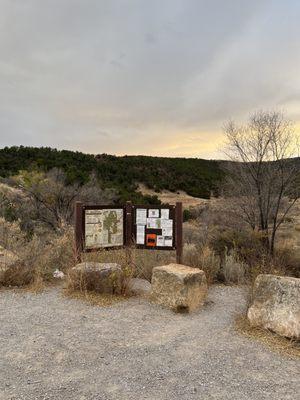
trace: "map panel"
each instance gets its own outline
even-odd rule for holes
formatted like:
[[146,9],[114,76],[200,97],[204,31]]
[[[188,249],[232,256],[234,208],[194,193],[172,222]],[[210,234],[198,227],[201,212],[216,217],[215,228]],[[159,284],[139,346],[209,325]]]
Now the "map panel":
[[87,249],[92,248],[122,246],[124,243],[123,220],[123,208],[119,209],[107,209],[85,210],[85,246]]

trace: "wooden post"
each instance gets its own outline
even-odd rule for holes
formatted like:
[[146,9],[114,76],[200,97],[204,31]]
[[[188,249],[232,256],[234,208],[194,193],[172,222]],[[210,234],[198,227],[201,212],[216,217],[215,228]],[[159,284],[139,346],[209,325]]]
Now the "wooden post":
[[133,222],[133,209],[131,201],[127,201],[126,203],[125,210],[125,243],[124,243],[126,247],[130,247],[133,243],[133,234],[132,230]]
[[176,262],[179,264],[183,263],[182,262],[183,240],[183,238],[182,229],[183,219],[182,202],[176,202],[175,213],[176,234]]
[[75,246],[76,262],[81,262],[81,254],[83,250],[83,203],[78,201],[75,204]]
[[133,207],[131,201],[127,201],[125,207],[125,241],[124,246],[125,244],[126,263],[129,268],[133,267],[132,266],[132,251],[131,247],[133,244],[133,234],[132,230],[133,226]]

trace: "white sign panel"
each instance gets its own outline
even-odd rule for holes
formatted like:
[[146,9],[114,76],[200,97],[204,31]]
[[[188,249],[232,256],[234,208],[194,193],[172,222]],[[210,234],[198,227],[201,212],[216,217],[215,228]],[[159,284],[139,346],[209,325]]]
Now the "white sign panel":
[[145,244],[145,226],[141,225],[137,225],[136,238],[136,243],[139,244]]
[[139,225],[146,225],[147,219],[147,210],[145,209],[137,209],[136,212],[136,224]]

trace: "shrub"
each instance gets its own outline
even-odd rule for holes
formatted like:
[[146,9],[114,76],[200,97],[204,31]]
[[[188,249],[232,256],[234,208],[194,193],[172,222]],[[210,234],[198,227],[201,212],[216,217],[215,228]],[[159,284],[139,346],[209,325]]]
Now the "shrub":
[[184,247],[183,258],[183,263],[189,266],[199,268],[205,272],[208,283],[210,284],[216,281],[219,272],[220,266],[220,257],[216,256],[212,249],[208,245],[200,246],[196,246],[191,244]]
[[[234,269],[238,270],[238,266],[234,263],[240,264],[241,269],[240,274],[244,269],[244,278],[250,280],[254,280],[258,274],[265,273],[271,273],[281,275],[288,275],[298,277],[300,276],[300,264],[299,257],[297,257],[291,246],[278,247],[272,256],[267,251],[264,245],[261,235],[257,232],[241,230],[238,231],[230,230],[216,232],[211,239],[210,244],[216,253],[221,257],[222,273],[223,278],[225,279],[224,273],[226,266],[226,262],[229,266],[232,264]],[[233,269],[229,268],[230,272]]]
[[184,243],[189,244],[193,244],[197,245],[204,244],[205,240],[205,236],[204,233],[197,224],[189,222],[183,224],[183,231]]
[[184,209],[183,212],[183,221],[185,222],[191,219],[192,219],[192,214],[190,210],[188,209]]
[[211,239],[210,244],[216,253],[224,260],[225,255],[229,254],[234,250],[236,253],[238,258],[250,266],[250,268],[260,262],[262,255],[266,253],[265,248],[263,244],[261,236],[257,232],[241,230],[236,231],[231,229],[232,230],[219,231],[215,232]]
[[53,272],[57,269],[65,271],[74,263],[74,255],[72,243],[73,241],[73,232],[71,228],[67,228],[58,234],[51,233],[45,236],[39,236],[35,235],[31,238],[27,238],[20,228],[18,222],[8,222],[1,219],[0,243],[4,249],[9,250],[14,256],[14,262],[6,262],[2,263],[2,272],[0,276],[0,285],[7,286],[22,286],[38,282],[53,281]]
[[272,265],[271,265],[273,273],[280,275],[286,275],[295,277],[300,278],[300,256],[290,246],[286,245],[285,246],[277,248],[272,259]]
[[225,254],[225,257],[222,268],[222,273],[224,277],[224,281],[227,283],[233,283],[237,284],[244,283],[245,281],[245,276],[246,268],[244,264],[240,261],[238,260],[238,256],[235,251],[232,251],[229,255]]

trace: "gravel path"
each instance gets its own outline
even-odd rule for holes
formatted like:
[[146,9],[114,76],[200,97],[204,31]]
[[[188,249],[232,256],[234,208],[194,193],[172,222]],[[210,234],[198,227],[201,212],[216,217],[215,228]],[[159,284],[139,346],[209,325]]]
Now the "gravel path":
[[296,360],[292,360],[272,352],[256,342],[240,335],[232,329],[233,316],[243,308],[245,302],[242,289],[216,286],[210,289],[209,304],[197,313],[189,315],[177,314],[148,303],[145,299],[133,298],[108,308],[91,306],[79,301],[62,297],[60,289],[52,289],[38,295],[9,291],[0,291],[0,399],[53,400],[113,400],[214,399],[258,400],[263,399],[297,399],[299,395],[300,363]]

